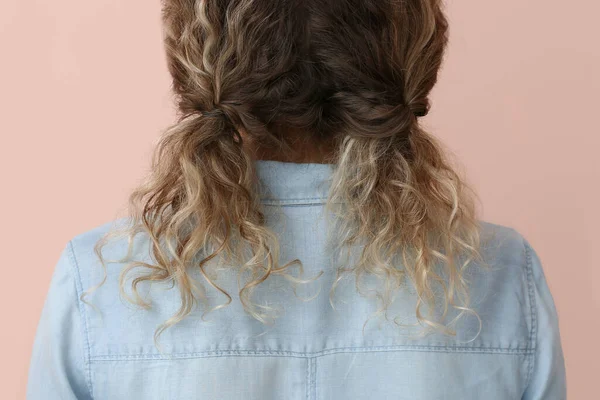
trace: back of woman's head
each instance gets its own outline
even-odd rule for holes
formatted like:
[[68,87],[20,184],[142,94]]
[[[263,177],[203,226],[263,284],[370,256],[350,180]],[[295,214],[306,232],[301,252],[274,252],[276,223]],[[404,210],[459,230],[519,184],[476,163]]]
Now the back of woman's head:
[[348,135],[354,138],[406,140],[417,116],[425,115],[429,109],[428,95],[435,82],[446,42],[447,25],[436,1],[384,1],[378,0],[302,1],[298,0],[260,1],[237,0],[233,1],[166,1],[164,13],[169,64],[181,112],[189,116],[219,110],[224,118],[244,128],[261,146],[285,143],[289,131],[301,131],[304,136],[315,142]]
[[[447,41],[447,23],[438,0],[225,0],[221,1],[165,0],[163,13],[167,56],[181,119],[166,132],[158,147],[149,179],[131,195],[132,226],[129,233],[144,232],[150,235],[155,262],[145,276],[134,281],[134,286],[145,280],[170,280],[181,290],[182,310],[156,333],[187,316],[203,290],[192,281],[189,270],[198,267],[208,284],[219,290],[208,268],[212,259],[223,257],[252,275],[238,293],[246,311],[265,323],[269,313],[251,301],[251,292],[272,274],[284,274],[287,268],[299,260],[280,266],[277,237],[266,225],[256,187],[256,177],[249,144],[255,149],[268,149],[290,159],[295,157],[294,142],[334,148],[327,161],[336,166],[326,209],[338,212],[335,233],[340,249],[360,244],[363,251],[355,262],[338,269],[339,273],[373,274],[386,281],[380,310],[384,311],[402,282],[409,279],[418,293],[417,318],[427,326],[452,332],[442,321],[450,305],[462,311],[469,310],[464,266],[479,256],[479,233],[472,193],[449,164],[439,143],[420,126],[418,118],[429,113],[429,94],[435,83]],[[444,313],[435,320],[433,311],[441,304]],[[445,293],[440,304],[435,292],[438,286]],[[122,285],[126,273],[137,265],[133,262],[123,273]],[[422,314],[422,306],[426,304],[429,316]],[[138,296],[134,301],[146,305]]]

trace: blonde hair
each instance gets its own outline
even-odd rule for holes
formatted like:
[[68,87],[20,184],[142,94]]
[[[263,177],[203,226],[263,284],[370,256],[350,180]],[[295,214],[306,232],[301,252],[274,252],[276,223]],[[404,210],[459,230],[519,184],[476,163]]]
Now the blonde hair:
[[[329,161],[336,166],[326,209],[337,217],[331,227],[339,250],[360,246],[362,252],[356,263],[339,267],[337,278],[329,293],[331,302],[336,285],[344,275],[355,274],[358,292],[360,277],[366,273],[382,279],[385,287],[378,312],[383,314],[404,282],[411,282],[417,295],[416,318],[426,330],[456,334],[449,323],[443,322],[449,308],[471,313],[465,269],[476,261],[482,262],[478,219],[475,204],[476,196],[451,165],[441,144],[423,129],[417,118],[429,112],[428,95],[436,81],[447,40],[447,23],[438,0],[341,0],[334,2],[287,1],[284,8],[279,1],[232,0],[220,2],[185,0],[164,0],[163,14],[166,50],[180,115],[178,122],[166,131],[154,153],[150,176],[129,196],[130,224],[124,231],[129,237],[130,252],[134,237],[141,232],[149,237],[154,263],[131,260],[121,272],[120,291],[131,302],[147,309],[152,306],[138,295],[137,286],[143,282],[170,282],[180,291],[181,305],[178,312],[158,327],[155,336],[188,316],[200,299],[205,300],[205,288],[192,278],[190,270],[199,271],[207,284],[227,296],[227,302],[206,312],[231,304],[232,296],[215,283],[215,272],[207,268],[214,259],[251,274],[238,293],[245,312],[267,325],[273,322],[272,308],[253,302],[252,293],[272,275],[281,275],[295,284],[308,282],[286,272],[291,265],[303,266],[299,259],[280,265],[278,238],[265,223],[253,161],[243,143],[250,138],[255,145],[292,155],[291,132],[299,133],[316,146],[331,142],[336,150]],[[84,294],[101,287],[107,277],[102,248],[116,232],[111,231],[94,247],[105,271],[104,281]],[[124,294],[128,273],[141,266],[146,273],[132,280],[133,299]],[[436,294],[436,286],[444,292],[441,301]],[[434,310],[441,305],[444,312],[436,317]]]

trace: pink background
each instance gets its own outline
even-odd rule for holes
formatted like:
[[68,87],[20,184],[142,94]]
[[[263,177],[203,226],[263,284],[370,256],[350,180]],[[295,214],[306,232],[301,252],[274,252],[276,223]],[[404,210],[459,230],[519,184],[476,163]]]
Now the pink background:
[[[54,265],[62,248],[71,237],[113,218],[122,210],[128,193],[146,170],[154,142],[174,117],[161,39],[159,1],[142,0],[70,0],[36,1],[2,0],[0,4],[0,108],[3,144],[0,148],[0,178],[4,187],[0,202],[4,211],[2,237],[4,281],[0,295],[2,323],[0,341],[3,345],[0,399],[23,399],[32,340]],[[423,121],[455,151],[481,195],[486,220],[515,227],[529,239],[540,255],[558,308],[568,372],[569,398],[588,399],[597,389],[597,375],[592,372],[600,356],[597,344],[600,304],[598,257],[592,253],[598,246],[600,190],[598,113],[600,85],[599,23],[600,3],[589,0],[494,0],[454,1],[447,3],[452,32],[451,45],[438,87],[434,91],[432,114]]]

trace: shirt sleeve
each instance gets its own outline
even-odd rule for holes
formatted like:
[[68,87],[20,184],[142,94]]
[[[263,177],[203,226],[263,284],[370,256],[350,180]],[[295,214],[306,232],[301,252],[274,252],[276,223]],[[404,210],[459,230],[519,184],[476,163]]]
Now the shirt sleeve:
[[534,312],[533,317],[534,325],[533,340],[535,340],[535,354],[528,386],[524,393],[523,400],[566,400],[566,377],[565,364],[561,342],[558,317],[554,301],[547,282],[539,256],[525,239],[525,247],[530,279],[530,290],[533,294],[534,301],[532,305]]
[[74,257],[72,246],[70,241],[63,250],[55,266],[36,331],[28,374],[26,399],[31,400],[50,400],[91,399],[86,378],[87,365],[85,356],[86,352],[86,342],[84,338],[84,325],[80,313]]

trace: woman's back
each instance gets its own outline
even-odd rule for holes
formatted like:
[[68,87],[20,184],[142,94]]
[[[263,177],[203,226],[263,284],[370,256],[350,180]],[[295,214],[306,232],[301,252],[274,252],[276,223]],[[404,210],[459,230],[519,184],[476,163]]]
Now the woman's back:
[[[565,399],[564,367],[556,313],[538,256],[517,230],[481,221],[482,253],[490,268],[471,265],[464,276],[470,281],[471,313],[466,313],[455,323],[456,337],[434,333],[420,338],[414,326],[416,298],[409,285],[399,292],[386,315],[376,315],[376,302],[357,293],[353,279],[341,279],[330,304],[329,290],[336,278],[337,259],[326,238],[330,222],[324,210],[332,170],[329,164],[301,164],[257,160],[257,173],[262,185],[260,197],[266,216],[266,224],[281,240],[281,261],[302,260],[305,279],[324,273],[312,283],[299,286],[295,297],[291,282],[280,276],[271,276],[256,293],[257,303],[282,309],[282,315],[269,327],[245,313],[237,296],[239,288],[235,269],[223,268],[216,283],[233,298],[228,306],[209,312],[203,322],[199,308],[160,335],[158,350],[154,342],[154,329],[178,311],[181,304],[180,292],[165,282],[143,283],[138,288],[141,297],[152,302],[149,310],[138,309],[119,297],[119,276],[124,264],[107,262],[106,282],[82,301],[80,295],[103,279],[103,269],[92,248],[111,227],[110,223],[74,237],[65,248],[55,272],[38,330],[30,372],[28,398],[35,399],[298,399],[532,399]],[[128,244],[126,238],[106,245],[103,256],[115,260],[127,254]],[[148,237],[138,236],[133,248],[135,259],[151,263]],[[214,287],[206,292],[211,308],[228,301],[228,297]],[[449,312],[448,321],[458,313]]]

